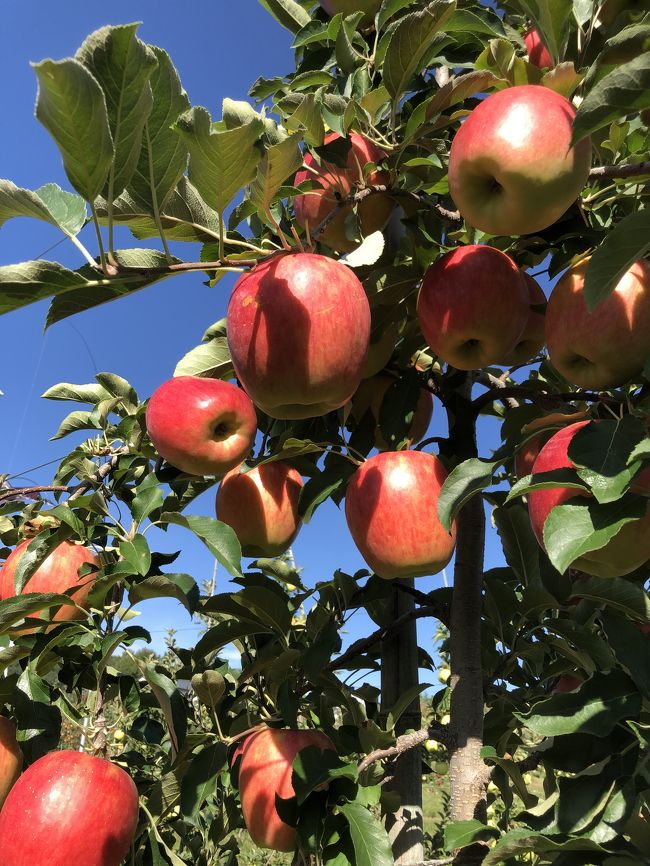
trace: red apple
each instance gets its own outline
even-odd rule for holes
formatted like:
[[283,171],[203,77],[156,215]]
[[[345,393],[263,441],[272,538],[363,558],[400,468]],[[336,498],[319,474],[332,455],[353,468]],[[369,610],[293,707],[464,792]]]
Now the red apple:
[[650,264],[644,260],[636,261],[621,279],[612,293],[598,304],[591,313],[587,309],[583,291],[588,258],[566,272],[551,293],[546,314],[546,340],[551,362],[568,381],[581,387],[596,389],[606,389],[621,385],[640,372],[650,353]]
[[533,464],[543,445],[553,434],[554,430],[547,428],[559,427],[574,423],[589,417],[585,411],[569,413],[558,412],[545,415],[532,421],[523,428],[522,433],[529,434],[538,429],[545,428],[544,432],[528,440],[517,452],[515,456],[515,473],[518,479],[532,473]]
[[19,777],[23,763],[23,755],[17,741],[15,725],[7,718],[0,716],[0,809],[5,801],[11,789]]
[[[318,164],[312,155],[307,153],[304,160],[309,169],[300,169],[293,182],[297,186],[307,180],[315,181],[318,185],[315,189],[293,199],[296,221],[303,227],[309,226],[310,233],[314,231],[331,211],[337,208],[339,201],[352,193],[355,188],[376,185],[387,185],[389,178],[388,172],[373,170],[365,177],[363,167],[368,163],[379,164],[385,155],[378,147],[357,133],[350,133],[351,144],[345,168],[330,163]],[[384,227],[393,208],[393,201],[388,196],[373,194],[359,203],[357,210],[362,235],[366,236]],[[352,210],[352,204],[342,208],[317,239],[338,252],[349,252],[357,246],[358,242],[347,237],[344,225]],[[336,132],[325,136],[324,143],[328,144],[340,137]]]
[[523,332],[513,350],[503,359],[502,364],[509,366],[515,366],[524,364],[536,355],[544,345],[545,335],[545,314],[547,299],[539,283],[527,273],[522,271],[529,293],[529,309],[528,318]]
[[228,473],[220,484],[216,497],[217,518],[235,529],[244,555],[250,557],[272,557],[280,555],[289,547],[299,531],[298,503],[303,482],[299,472],[292,467],[280,461],[262,464],[243,474],[238,468]]
[[498,363],[513,350],[523,331],[530,311],[529,291],[521,272],[506,254],[492,247],[480,245],[467,245],[450,251],[432,264],[425,274],[417,301],[417,314],[422,331],[432,351],[447,363],[461,370],[471,370]]
[[528,59],[531,64],[541,69],[549,68],[554,66],[552,58],[548,50],[542,41],[539,33],[535,28],[531,28],[524,33],[523,40],[528,53]]
[[292,764],[297,754],[306,747],[315,746],[322,750],[334,750],[334,745],[324,733],[313,730],[268,729],[252,735],[246,739],[239,771],[239,787],[243,817],[253,842],[260,847],[287,852],[295,850],[297,843],[297,831],[281,819],[276,808],[276,797],[287,799],[295,795],[292,783]]
[[137,826],[139,805],[137,790],[131,778],[124,770],[104,759],[73,751],[55,751],[39,759],[27,769],[13,787],[0,814],[0,850],[2,854],[2,866],[120,866],[128,852]]
[[[379,374],[362,382],[351,400],[356,419],[361,420],[366,411],[370,410],[378,425],[382,403],[389,388],[396,382],[395,378],[387,374]],[[420,441],[426,434],[433,414],[433,395],[428,391],[422,388],[408,433],[408,444],[413,445]],[[382,451],[390,448],[377,425],[375,436],[375,447]]]
[[437,573],[447,565],[453,552],[455,543],[455,526],[449,534],[440,523],[437,512],[439,492],[447,476],[447,472],[440,460],[433,455],[419,451],[388,451],[372,457],[364,462],[350,479],[345,500],[345,510],[348,526],[355,544],[372,570],[382,578],[415,577]]
[[173,466],[188,474],[221,476],[242,462],[248,455],[253,444],[257,428],[257,419],[255,409],[250,399],[241,389],[230,383],[214,379],[186,376],[166,380],[152,395],[147,406],[146,417],[147,430],[158,453]]
[[361,21],[362,25],[367,25],[372,21],[381,4],[381,0],[319,0],[320,5],[330,17],[340,13],[346,16],[359,12],[365,12],[364,17]]
[[236,282],[228,307],[228,342],[236,374],[255,403],[272,418],[299,419],[323,415],[344,405],[359,385],[368,348],[370,328],[370,309],[363,287],[350,268],[330,258],[308,253],[276,255],[264,261]]
[[574,108],[566,98],[549,88],[538,85],[519,85],[496,92],[483,100],[463,123],[453,139],[449,160],[449,186],[451,195],[462,216],[472,226],[493,235],[525,235],[541,231],[556,222],[575,200],[586,182],[591,164],[591,143],[587,137],[570,149]]
[[573,692],[580,688],[583,683],[582,677],[571,674],[562,674],[559,678],[555,686],[552,690],[552,694],[564,694]]
[[[68,593],[76,604],[85,610],[95,577],[94,573],[79,577],[78,569],[85,564],[100,565],[98,558],[87,548],[64,540],[52,552],[37,569],[23,589],[22,593]],[[20,543],[7,558],[0,570],[0,599],[4,600],[15,596],[14,581],[17,568],[31,540],[27,539]],[[49,617],[53,623],[83,619],[85,614],[73,605],[63,605],[52,615],[45,610],[33,616]],[[32,633],[36,628],[21,629],[19,633]]]
[[[578,569],[588,574],[603,577],[623,576],[633,571],[650,559],[650,499],[644,516],[625,525],[603,548],[586,553],[571,563],[571,568]],[[578,497],[591,497],[589,493],[574,489],[560,486],[533,491],[528,494],[528,504],[531,524],[539,543],[543,547],[543,528],[548,515],[555,506],[564,504]],[[541,449],[533,465],[533,473],[537,474],[561,468],[575,468],[568,454],[569,445],[575,434],[589,423],[597,425],[598,421],[581,421],[563,428],[554,434]],[[634,481],[632,491],[650,495],[650,467],[641,471]]]

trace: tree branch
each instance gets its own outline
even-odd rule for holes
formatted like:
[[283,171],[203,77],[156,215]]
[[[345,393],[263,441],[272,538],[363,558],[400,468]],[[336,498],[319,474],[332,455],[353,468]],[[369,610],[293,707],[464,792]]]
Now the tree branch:
[[421,745],[429,739],[435,740],[448,748],[453,744],[450,727],[436,722],[427,727],[414,732],[403,734],[397,738],[394,746],[375,750],[368,754],[358,765],[358,772],[362,772],[374,763],[385,758],[392,758]]
[[445,623],[448,618],[448,611],[446,606],[428,604],[407,613],[398,618],[388,626],[378,629],[367,637],[357,640],[343,653],[329,663],[328,669],[332,671],[345,668],[346,663],[360,655],[375,645],[379,643],[389,635],[394,633],[411,620],[429,616],[434,617]]
[[621,401],[600,392],[581,390],[572,392],[558,393],[549,392],[536,388],[531,388],[524,385],[516,385],[508,386],[500,385],[480,395],[472,401],[473,412],[477,416],[483,408],[493,402],[509,397],[525,399],[542,404],[549,404],[564,403],[574,401],[582,401],[601,402],[616,406],[621,405]]
[[647,174],[650,175],[650,160],[642,163],[623,165],[619,166],[615,165],[609,165],[593,167],[589,173],[589,178],[594,179],[604,178],[611,179],[634,177]]

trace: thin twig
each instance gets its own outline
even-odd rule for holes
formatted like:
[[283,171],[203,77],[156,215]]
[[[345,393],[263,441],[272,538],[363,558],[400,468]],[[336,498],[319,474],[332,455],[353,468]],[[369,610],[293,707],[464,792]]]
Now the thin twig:
[[641,163],[624,165],[613,165],[597,166],[592,168],[589,173],[589,179],[610,178],[618,178],[623,179],[647,174],[650,175],[650,161],[646,161]]
[[435,740],[448,748],[452,745],[452,736],[450,727],[436,722],[425,728],[399,736],[396,740],[395,745],[387,748],[374,750],[362,759],[357,768],[360,773],[376,762],[388,758],[392,758],[421,745],[429,739]]

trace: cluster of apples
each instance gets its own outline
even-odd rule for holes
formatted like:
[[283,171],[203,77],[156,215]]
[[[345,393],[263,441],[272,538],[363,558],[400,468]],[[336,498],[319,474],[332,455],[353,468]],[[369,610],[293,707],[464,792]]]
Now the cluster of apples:
[[52,752],[36,760],[21,776],[22,754],[18,745],[13,724],[6,718],[0,717],[0,851],[2,855],[2,866],[33,866],[44,863],[44,855],[48,866],[70,866],[75,863],[87,866],[120,866],[130,849],[138,823],[139,801],[137,789],[129,774],[106,759],[68,750]]

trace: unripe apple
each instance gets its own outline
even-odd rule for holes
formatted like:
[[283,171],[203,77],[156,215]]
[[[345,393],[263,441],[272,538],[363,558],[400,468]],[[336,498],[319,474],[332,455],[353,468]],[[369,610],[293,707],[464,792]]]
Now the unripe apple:
[[233,364],[238,377],[255,403],[272,418],[301,419],[323,415],[344,405],[359,385],[368,348],[370,329],[370,308],[364,289],[353,271],[343,264],[327,257],[306,253],[276,255],[264,261],[237,281],[229,302],[227,335]]
[[490,781],[487,786],[487,792],[491,794],[498,794],[500,791],[499,787],[492,781]]
[[650,264],[643,260],[636,261],[620,280],[612,293],[589,312],[584,297],[584,286],[588,258],[566,272],[550,294],[546,318],[546,340],[551,362],[568,381],[581,387],[595,389],[607,389],[621,385],[640,372],[650,353]]
[[356,12],[365,12],[364,16],[361,22],[362,25],[367,25],[372,21],[381,4],[381,0],[319,0],[320,5],[330,17],[340,13],[347,17]]
[[450,724],[451,718],[449,714],[447,714],[449,713],[445,714],[441,717],[440,722],[442,725],[446,725]]
[[543,348],[545,337],[545,314],[547,303],[546,297],[539,283],[527,273],[522,271],[523,276],[526,283],[529,295],[529,311],[525,327],[514,348],[502,361],[503,365],[514,366],[524,364],[535,356]]
[[[571,563],[571,567],[592,575],[603,577],[616,577],[630,573],[650,559],[650,498],[645,515],[624,525],[616,535],[600,549],[587,552]],[[532,491],[528,495],[528,503],[531,525],[539,543],[544,548],[543,531],[545,522],[553,508],[573,500],[580,501],[584,498],[591,498],[591,494],[577,489],[558,486]],[[598,425],[598,421],[581,421],[563,428],[556,432],[541,449],[533,465],[533,475],[561,468],[575,468],[568,454],[570,442],[578,431],[590,423]],[[635,479],[631,491],[650,495],[650,466],[640,472]]]
[[194,475],[215,475],[220,477],[240,463],[248,456],[255,438],[257,423],[255,409],[249,397],[240,389],[230,383],[215,379],[181,376],[166,381],[151,395],[146,412],[146,426],[155,448],[164,459],[179,470]]
[[541,69],[549,68],[554,65],[550,53],[541,39],[539,32],[535,28],[531,28],[525,32],[523,38],[524,44],[527,50],[529,63]]
[[[295,187],[308,180],[318,184],[314,189],[296,197],[293,202],[296,220],[303,228],[307,226],[312,233],[334,209],[339,211],[319,235],[317,239],[338,252],[349,252],[357,246],[358,242],[347,237],[344,224],[352,212],[353,204],[339,208],[339,202],[347,197],[358,187],[385,185],[389,182],[389,173],[373,169],[364,177],[364,166],[369,163],[379,164],[385,155],[378,147],[357,133],[350,133],[350,147],[345,168],[327,162],[319,165],[310,153],[306,153],[304,161],[308,168],[299,170],[294,179]],[[386,195],[372,194],[357,204],[357,214],[362,235],[366,236],[384,227],[394,206],[393,200]],[[336,133],[329,133],[324,140],[325,146],[341,137]]]
[[113,739],[117,742],[124,742],[126,735],[123,729],[118,729],[113,732]]
[[243,817],[253,842],[260,847],[285,852],[295,851],[297,843],[297,831],[280,818],[276,808],[276,797],[286,799],[295,795],[292,783],[292,764],[297,754],[306,747],[315,746],[322,750],[334,750],[334,745],[324,733],[313,730],[292,730],[267,728],[248,737],[245,742],[239,772],[239,787]]
[[431,753],[440,750],[441,744],[432,739],[428,739],[424,742],[424,746],[427,752]]
[[0,716],[0,810],[10,791],[20,774],[23,764],[23,754],[17,741],[15,724],[5,717]]
[[[371,411],[377,425],[375,435],[375,447],[380,450],[387,450],[391,447],[382,434],[378,426],[382,404],[388,390],[397,380],[392,375],[380,373],[369,379],[363,380],[352,398],[352,404],[355,416],[359,421],[367,411]],[[409,446],[417,443],[424,437],[429,427],[433,412],[433,396],[428,390],[421,389],[414,414],[408,432],[407,441]]]
[[381,578],[414,577],[436,573],[446,566],[452,555],[455,543],[455,525],[449,533],[443,527],[438,517],[437,506],[439,492],[448,474],[438,457],[421,451],[389,451],[374,456],[364,462],[351,478],[346,492],[345,505],[346,518],[353,540],[371,569]]
[[417,314],[422,331],[432,351],[449,364],[461,370],[472,370],[498,363],[513,351],[524,330],[530,311],[529,291],[522,273],[508,255],[492,247],[481,245],[467,245],[448,252],[430,266],[425,274],[417,301]]
[[262,464],[244,473],[237,468],[228,473],[220,484],[216,497],[216,511],[218,519],[232,527],[236,533],[241,545],[243,555],[249,557],[275,557],[286,551],[298,533],[301,523],[298,513],[299,496],[304,483],[297,470],[280,460]]
[[[80,577],[78,571],[85,563],[99,567],[99,560],[91,551],[84,547],[64,540],[52,552],[37,569],[20,593],[68,593],[81,610],[71,604],[63,605],[52,613],[43,611],[31,615],[42,617],[49,616],[54,624],[65,621],[84,619],[88,599],[96,577],[94,573]],[[12,552],[0,568],[0,600],[15,597],[15,577],[16,571],[31,539],[27,539],[19,544]],[[17,633],[26,634],[39,630],[36,627],[16,630]]]
[[574,108],[566,98],[549,88],[538,85],[519,85],[496,92],[482,100],[463,123],[453,139],[449,160],[449,186],[451,195],[462,216],[471,226],[494,235],[524,235],[541,231],[556,222],[577,198],[587,179],[591,164],[591,142],[587,137],[570,149]]
[[0,848],[3,866],[92,866],[120,866],[129,851],[137,825],[139,804],[137,790],[128,773],[110,762],[87,754],[65,750],[52,752],[34,762],[22,775],[13,787],[0,813]]
[[444,684],[448,682],[451,676],[451,670],[448,668],[441,668],[438,673],[438,678],[440,682]]

